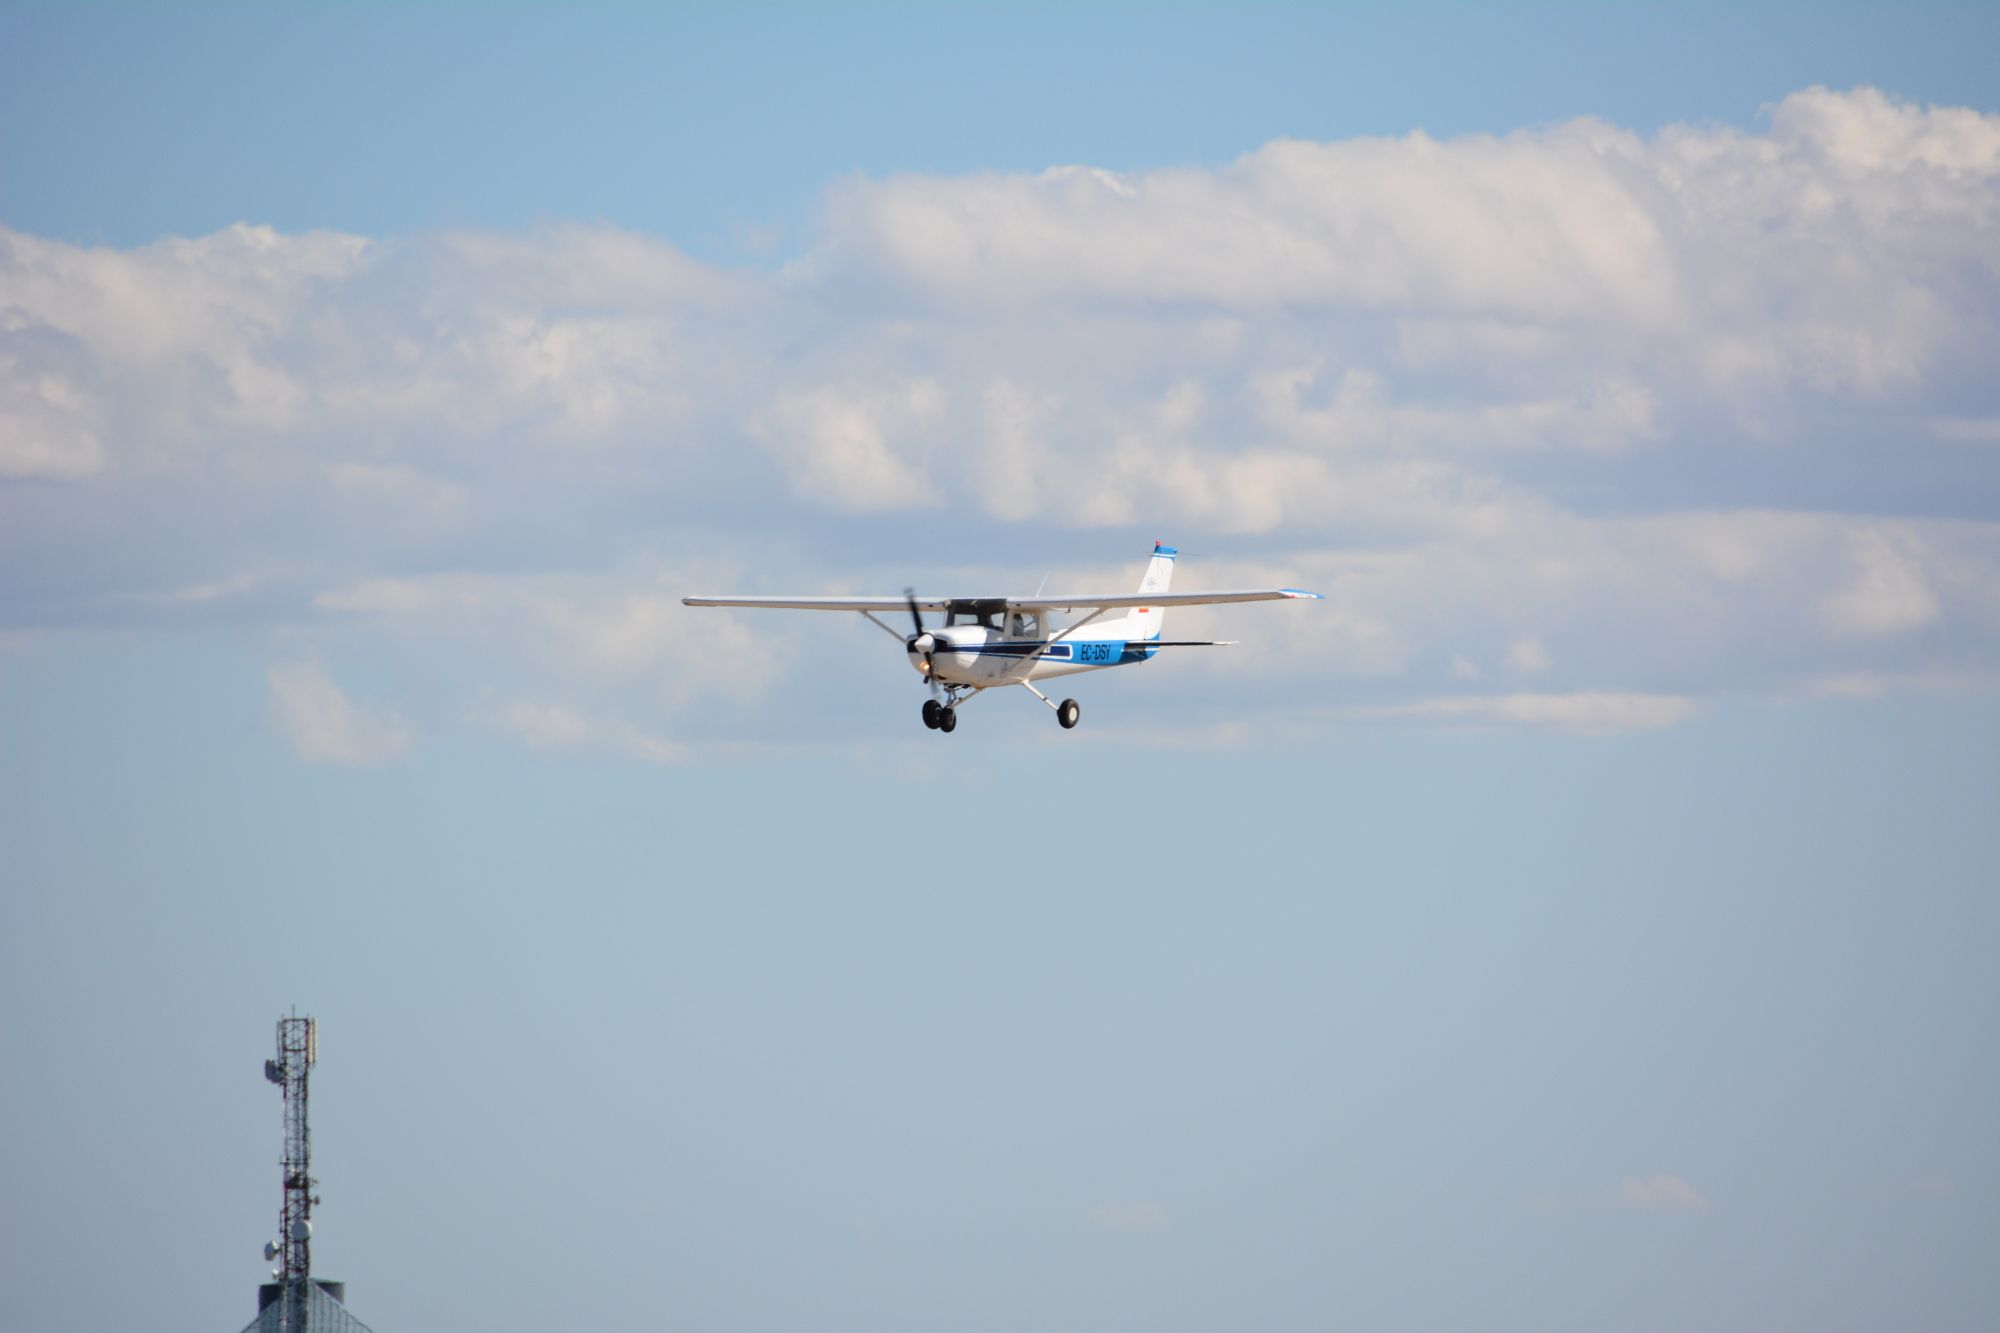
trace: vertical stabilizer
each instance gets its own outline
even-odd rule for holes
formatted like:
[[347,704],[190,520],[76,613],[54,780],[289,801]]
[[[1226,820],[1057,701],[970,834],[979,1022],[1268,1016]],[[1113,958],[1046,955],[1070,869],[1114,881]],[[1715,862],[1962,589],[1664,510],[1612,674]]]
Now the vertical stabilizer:
[[[1138,589],[1140,593],[1164,593],[1169,591],[1177,556],[1176,549],[1157,542]],[[1133,610],[1127,617],[1128,638],[1135,640],[1158,638],[1162,631],[1164,609],[1157,607],[1141,607]]]

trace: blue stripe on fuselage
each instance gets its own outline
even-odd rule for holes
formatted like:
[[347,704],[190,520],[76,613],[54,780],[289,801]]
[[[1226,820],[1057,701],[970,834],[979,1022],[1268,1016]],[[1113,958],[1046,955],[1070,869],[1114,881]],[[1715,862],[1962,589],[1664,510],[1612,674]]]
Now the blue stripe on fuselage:
[[1157,632],[1146,640],[1067,640],[1049,644],[1038,641],[988,643],[962,646],[940,645],[939,654],[1024,658],[1039,655],[1042,660],[1097,666],[1133,664],[1151,659],[1158,651],[1151,643],[1161,636]]
[[956,646],[940,645],[938,654],[981,655],[1018,658],[1039,655],[1045,660],[1062,661],[1091,665],[1125,664],[1149,659],[1157,651],[1144,641],[1108,640],[1072,640],[1048,645],[1038,642],[1009,642]]

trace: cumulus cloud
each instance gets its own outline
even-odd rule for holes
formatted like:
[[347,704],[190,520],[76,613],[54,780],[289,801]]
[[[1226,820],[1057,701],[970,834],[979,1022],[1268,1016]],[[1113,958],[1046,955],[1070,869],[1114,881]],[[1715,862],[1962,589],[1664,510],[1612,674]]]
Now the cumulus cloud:
[[1852,534],[1851,543],[1854,580],[1824,601],[1826,617],[1840,631],[1863,635],[1887,635],[1913,630],[1937,618],[1939,601],[1926,581],[1920,561],[1910,549],[1879,530],[1865,529]]
[[1177,169],[1123,176],[1097,170],[1058,167],[1037,175],[851,182],[831,199],[834,241],[858,262],[872,264],[927,298],[1005,304],[1098,297],[1274,309],[1303,304],[1433,308],[1444,306],[1520,314],[1573,313],[1597,307],[1606,296],[1648,311],[1668,305],[1673,292],[1659,229],[1617,167],[1643,154],[1638,140],[1592,123],[1580,123],[1549,133],[1438,142],[1419,132],[1402,139],[1272,143],[1220,171]]
[[[1379,716],[1608,731],[1670,725],[1723,691],[1808,696],[1824,681],[1990,680],[2000,645],[2000,480],[1979,466],[2000,401],[2000,115],[1910,105],[1877,91],[1808,89],[1781,100],[1756,127],[1671,126],[1648,136],[1589,119],[1495,135],[1270,142],[1220,166],[848,179],[834,187],[808,253],[779,272],[714,268],[660,239],[593,225],[381,239],[245,225],[118,251],[0,231],[0,606],[33,607],[34,625],[100,622],[141,606],[279,627],[301,651],[395,656],[498,700],[592,700],[586,734],[662,737],[808,693],[796,667],[811,630],[677,607],[684,591],[1013,587],[1082,552],[1089,579],[1125,587],[1124,552],[1162,535],[1187,549],[1186,582],[1297,582],[1329,593],[1313,608],[1188,616],[1187,628],[1254,645],[1161,668],[1197,687],[1251,677]],[[485,707],[525,740],[554,745],[569,715],[545,703]],[[820,652],[815,679],[849,683]]]
[[[796,652],[795,628],[780,624],[754,628],[733,615],[687,608],[678,600],[689,583],[712,575],[672,569],[663,571],[512,575],[459,573],[359,580],[326,588],[310,597],[317,619],[292,632],[329,643],[343,655],[366,647],[390,659],[451,664],[444,678],[429,683],[430,707],[518,737],[533,748],[596,750],[663,763],[684,762],[688,753],[681,736],[717,707],[751,707],[781,678]],[[473,697],[469,712],[456,701]]]
[[76,376],[77,356],[66,340],[50,331],[7,327],[20,319],[0,310],[0,477],[68,479],[87,477],[100,471],[104,462],[98,407]]
[[[848,181],[831,198],[831,243],[815,271],[849,263],[875,271],[914,300],[986,307],[1179,302],[1269,315],[1311,307],[1338,313],[1380,312],[1413,322],[1412,343],[1491,355],[1500,341],[1531,357],[1577,335],[1645,338],[1708,378],[1799,377],[1823,386],[1878,387],[1916,375],[1956,325],[1990,325],[1977,300],[1992,291],[1995,263],[1985,242],[2000,120],[1961,109],[1908,107],[1869,89],[1843,95],[1814,88],[1777,105],[1767,134],[1677,126],[1649,139],[1590,119],[1507,135],[1271,143],[1218,170],[1178,169],[1122,175],[1070,168],[1026,175]],[[1973,293],[1950,292],[1952,274],[1974,279]],[[1634,387],[1608,394],[1635,403]]]
[[266,675],[273,720],[301,757],[311,761],[356,765],[376,764],[401,756],[410,747],[410,733],[398,719],[362,708],[352,702],[316,662],[296,662],[272,667]]
[[924,434],[942,424],[946,403],[944,392],[935,383],[919,381],[878,393],[854,393],[832,388],[785,394],[754,425],[757,434],[774,445],[796,492],[839,509],[862,512],[933,505],[938,501],[915,456]]

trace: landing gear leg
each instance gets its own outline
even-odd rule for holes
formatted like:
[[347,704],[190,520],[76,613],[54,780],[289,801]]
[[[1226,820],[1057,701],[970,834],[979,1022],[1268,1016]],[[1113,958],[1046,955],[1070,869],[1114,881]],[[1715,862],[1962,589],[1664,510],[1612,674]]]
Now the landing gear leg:
[[1022,681],[1020,684],[1057,713],[1060,725],[1065,729],[1073,729],[1080,719],[1080,705],[1073,699],[1066,699],[1058,704],[1028,682]]

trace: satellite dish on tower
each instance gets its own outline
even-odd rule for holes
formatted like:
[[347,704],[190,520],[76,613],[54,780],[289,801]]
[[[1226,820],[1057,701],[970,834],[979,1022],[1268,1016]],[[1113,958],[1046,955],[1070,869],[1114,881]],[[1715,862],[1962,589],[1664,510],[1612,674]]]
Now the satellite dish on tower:
[[310,1221],[304,1218],[297,1218],[290,1226],[290,1238],[296,1242],[303,1242],[311,1238],[312,1230]]

